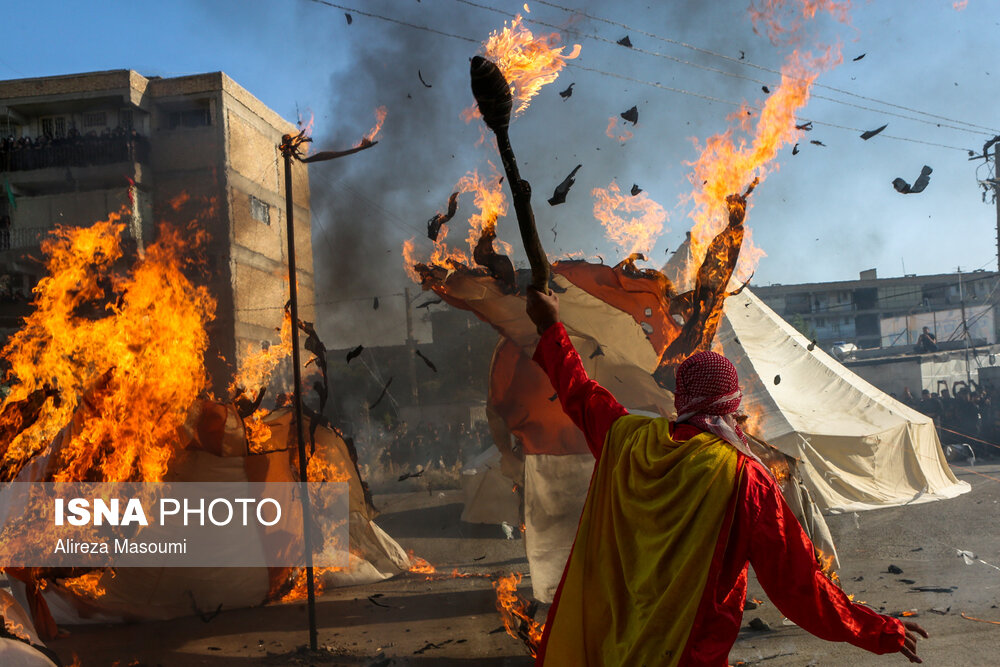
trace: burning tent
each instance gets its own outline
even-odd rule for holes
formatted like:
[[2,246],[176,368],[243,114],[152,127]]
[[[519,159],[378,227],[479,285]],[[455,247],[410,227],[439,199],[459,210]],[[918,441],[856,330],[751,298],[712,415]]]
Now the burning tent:
[[[10,393],[0,405],[0,480],[7,482],[180,482],[298,481],[298,459],[290,409],[261,409],[261,392],[278,363],[290,353],[291,318],[286,315],[281,344],[246,357],[226,403],[210,397],[204,358],[216,303],[208,290],[191,279],[198,269],[196,249],[204,237],[197,216],[187,227],[163,225],[157,240],[133,263],[122,244],[123,225],[114,217],[89,227],[60,229],[43,244],[48,274],[35,289],[34,309],[3,350]],[[47,568],[5,569],[24,607],[31,611],[40,636],[51,637],[58,621],[163,619],[302,597],[301,569],[277,566],[253,568],[106,568],[66,571]],[[347,568],[324,570],[320,576],[329,586],[375,581],[406,570],[410,563],[401,548],[372,522],[375,513],[366,494],[350,442],[316,415],[310,415],[309,432],[315,450],[308,462],[308,481],[335,481],[348,483],[351,554]],[[266,542],[283,538],[263,530],[229,547],[261,553]],[[305,347],[313,353],[325,381],[322,346],[310,340]],[[298,323],[309,334],[309,323]]]

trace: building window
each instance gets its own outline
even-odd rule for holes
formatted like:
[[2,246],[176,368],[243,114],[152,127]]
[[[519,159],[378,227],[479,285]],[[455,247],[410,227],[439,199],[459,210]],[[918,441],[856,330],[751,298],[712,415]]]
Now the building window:
[[41,128],[42,134],[52,138],[64,138],[66,135],[66,117],[61,116],[55,117],[47,117],[41,119]]
[[118,116],[118,125],[125,130],[129,130],[133,129],[133,114],[132,109],[120,109]]
[[270,218],[269,214],[270,208],[267,203],[251,195],[249,197],[251,214],[254,220],[270,225]]
[[187,128],[202,127],[211,125],[211,113],[209,107],[169,112],[168,119],[168,129],[174,129],[182,127]]
[[103,112],[91,112],[83,114],[83,128],[104,128],[107,124],[107,113],[102,111]]

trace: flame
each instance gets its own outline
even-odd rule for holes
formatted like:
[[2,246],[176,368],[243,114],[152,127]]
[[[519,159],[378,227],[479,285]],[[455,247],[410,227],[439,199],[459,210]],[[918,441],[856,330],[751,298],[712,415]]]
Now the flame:
[[[294,603],[308,598],[308,580],[306,568],[295,568],[292,572],[291,577],[294,582],[288,592],[283,595],[278,601],[281,604]],[[337,567],[317,567],[313,569],[314,581],[314,593],[316,597],[320,596],[324,589],[322,578],[324,574],[343,570],[343,568]]]
[[637,196],[623,195],[617,182],[613,180],[607,188],[594,188],[591,195],[595,198],[594,207],[594,216],[604,225],[606,237],[617,244],[626,254],[640,253],[649,254],[663,230],[667,215],[663,207],[651,199],[646,192],[640,192]]
[[827,554],[817,547],[816,546],[817,558],[821,571],[835,584],[839,587],[841,586],[840,578],[834,568],[834,556],[831,554]]
[[822,10],[828,13],[836,20],[844,24],[849,24],[850,0],[752,0],[749,10],[755,33],[758,32],[758,25],[762,23],[768,37],[773,44],[796,43],[801,40],[801,32],[805,22],[813,20],[818,12]]
[[64,579],[60,581],[61,585],[76,596],[79,597],[93,600],[104,596],[107,591],[101,584],[101,580],[105,570],[94,570],[83,575],[73,578]]
[[[474,197],[474,205],[479,209],[478,213],[470,216],[469,221],[470,228],[467,240],[471,252],[474,252],[479,239],[484,232],[494,232],[498,218],[505,215],[507,211],[507,203],[500,174],[493,163],[489,162],[491,170],[490,177],[485,179],[480,176],[477,169],[468,173],[455,185],[455,190],[461,193],[472,193]],[[512,249],[510,245],[501,241],[497,241],[500,251],[509,255]]]
[[3,620],[4,626],[7,632],[21,639],[30,643],[30,636],[27,630],[22,623],[18,623],[11,619],[8,611],[12,609],[16,603],[12,596],[6,596],[0,599],[0,616]]
[[534,658],[543,634],[544,624],[536,622],[529,613],[529,603],[517,593],[517,588],[522,578],[521,573],[513,573],[508,576],[503,576],[493,583],[497,596],[497,608],[501,615],[506,630],[511,637],[523,639],[527,644]]
[[616,127],[618,124],[619,117],[614,115],[610,117],[606,130],[606,136],[614,140],[618,141],[623,145],[634,136],[633,132],[626,129],[622,128],[620,133],[615,132]]
[[411,564],[408,571],[410,572],[422,574],[430,574],[437,573],[437,569],[426,560],[418,556],[416,556],[412,550],[408,550],[407,554]]
[[[0,406],[0,430],[14,437],[1,444],[0,479],[11,480],[33,457],[43,452],[80,406],[84,407],[60,450],[53,481],[161,481],[179,444],[176,432],[186,420],[189,406],[208,386],[203,357],[208,341],[206,325],[214,316],[215,302],[205,286],[196,287],[184,273],[198,264],[188,256],[205,242],[204,222],[195,219],[184,226],[161,225],[159,236],[126,274],[119,267],[124,254],[122,211],[90,227],[58,228],[42,244],[47,273],[34,290],[33,312],[0,353],[10,366],[7,377],[12,390]],[[47,391],[59,394],[45,399],[33,423],[22,423],[20,406]],[[189,200],[184,196],[171,203],[176,211]],[[211,204],[202,208],[201,215],[210,217],[214,213]]]
[[[803,132],[795,129],[795,113],[809,101],[810,88],[820,71],[840,62],[840,51],[828,48],[823,55],[816,57],[794,51],[782,69],[782,83],[768,98],[754,127],[746,106],[730,118],[739,118],[741,131],[754,136],[749,143],[744,138],[734,139],[734,128],[709,138],[703,146],[696,145],[702,152],[695,162],[687,163],[693,168],[690,178],[695,190],[688,196],[693,202],[690,256],[686,272],[692,279],[701,265],[708,247],[714,237],[727,223],[729,215],[726,198],[730,194],[743,191],[754,179],[763,180],[777,165],[772,163],[780,148],[797,140]],[[747,276],[764,253],[754,247],[746,228],[738,269],[740,275]]]
[[918,612],[915,610],[910,610],[906,611],[902,611],[901,616],[906,617],[910,617],[917,616]]
[[[428,259],[422,262],[418,257],[415,237],[404,242],[402,252],[405,268],[410,278],[420,284],[421,278],[415,267],[421,263],[445,268],[450,270],[458,267],[472,265],[472,255],[480,238],[484,232],[495,234],[497,219],[507,213],[507,201],[500,174],[493,163],[489,161],[490,173],[488,177],[481,176],[477,169],[469,172],[459,180],[454,189],[461,194],[472,193],[477,212],[468,218],[469,229],[467,240],[470,250],[469,254],[449,246],[446,241],[451,225],[442,226]],[[493,242],[498,251],[509,254],[513,251],[511,245],[498,239]]]
[[235,397],[241,395],[248,400],[253,400],[259,388],[266,386],[269,378],[280,362],[292,354],[292,325],[290,311],[285,310],[280,331],[280,344],[270,346],[265,349],[255,349],[254,345],[248,344],[239,369],[228,389],[230,395]]
[[557,33],[535,36],[523,24],[523,17],[518,13],[508,27],[506,23],[502,31],[492,33],[484,44],[485,56],[498,66],[510,86],[514,99],[514,116],[519,115],[528,107],[532,98],[537,95],[541,88],[557,79],[567,60],[577,58],[581,49],[579,44],[575,45],[569,54],[563,55],[564,47],[558,45],[562,37]]
[[374,141],[380,132],[387,115],[387,108],[384,106],[380,106],[375,109],[376,122],[375,124],[358,145],[361,145],[365,143],[370,143]]

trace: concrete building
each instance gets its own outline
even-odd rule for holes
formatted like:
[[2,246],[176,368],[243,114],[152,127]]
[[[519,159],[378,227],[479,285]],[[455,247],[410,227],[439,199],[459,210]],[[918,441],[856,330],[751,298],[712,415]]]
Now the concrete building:
[[858,280],[788,285],[754,286],[754,293],[791,324],[815,337],[820,346],[828,349],[836,342],[854,343],[860,348],[913,348],[924,325],[935,332],[940,344],[962,336],[962,306],[964,300],[965,322],[973,336],[984,344],[997,342],[1000,323],[994,315],[994,305],[1000,296],[1000,274],[981,270],[970,273],[878,278],[874,270],[861,272]]
[[[125,206],[131,208],[127,233],[139,249],[154,240],[158,222],[172,222],[169,203],[182,194],[211,204],[205,226],[210,238],[206,247],[210,289],[218,301],[217,316],[210,329],[212,349],[205,355],[216,391],[224,389],[236,364],[251,349],[258,349],[263,341],[276,341],[287,291],[283,164],[278,151],[281,135],[298,130],[221,72],[171,78],[147,77],[129,69],[0,82],[0,174],[17,207],[6,196],[0,197],[0,222],[7,230],[0,237],[0,287],[7,290],[0,308],[0,328],[15,329],[28,308],[24,298],[41,275],[42,267],[26,257],[39,257],[39,240],[56,224],[86,226]],[[296,162],[293,173],[299,291],[302,319],[315,321],[309,186],[306,166]]]

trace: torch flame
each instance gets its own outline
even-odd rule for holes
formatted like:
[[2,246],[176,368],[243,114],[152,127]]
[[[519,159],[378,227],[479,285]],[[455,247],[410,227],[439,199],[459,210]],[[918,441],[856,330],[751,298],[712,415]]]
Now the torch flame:
[[563,54],[565,46],[558,46],[561,36],[557,33],[535,36],[523,24],[523,17],[519,14],[499,32],[494,31],[484,44],[485,56],[499,67],[510,87],[515,101],[514,115],[519,115],[528,107],[532,98],[537,95],[541,88],[557,79],[567,60],[577,58],[581,49],[579,44],[575,45],[569,54]]
[[626,254],[640,253],[649,254],[659,236],[664,230],[664,223],[667,219],[667,214],[663,207],[651,199],[645,191],[635,196],[623,195],[616,181],[612,181],[607,188],[594,188],[591,195],[595,198],[594,207],[594,216],[604,225],[606,237],[617,244]]

